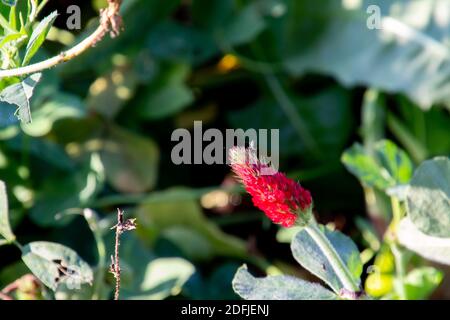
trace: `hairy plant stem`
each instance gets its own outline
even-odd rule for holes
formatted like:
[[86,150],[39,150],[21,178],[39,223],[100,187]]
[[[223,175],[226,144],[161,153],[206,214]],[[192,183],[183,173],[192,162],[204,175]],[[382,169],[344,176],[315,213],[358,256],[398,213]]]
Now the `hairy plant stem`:
[[43,61],[30,65],[12,69],[0,70],[0,79],[7,77],[23,76],[29,74],[35,73],[55,66],[61,63],[66,62],[78,56],[101,40],[108,31],[112,37],[116,36],[119,32],[121,27],[121,20],[119,15],[119,11],[121,3],[121,0],[108,0],[108,7],[101,11],[100,20],[100,24],[96,30],[91,35],[70,49],[61,53],[58,55]]
[[113,263],[114,269],[114,274],[116,281],[115,291],[114,300],[119,300],[120,288],[120,280],[121,282],[120,275],[121,271],[120,266],[119,252],[120,240],[120,232],[117,231],[118,227],[116,230],[115,243],[115,248],[114,265]]
[[346,291],[357,294],[361,291],[359,286],[355,282],[350,272],[330,242],[326,237],[324,233],[320,230],[316,222],[314,220],[304,227],[306,231],[316,243],[319,247],[331,265]]
[[136,225],[135,220],[137,219],[132,219],[124,220],[124,212],[117,208],[117,224],[110,229],[116,229],[115,240],[115,245],[114,256],[111,256],[111,262],[110,271],[113,275],[116,281],[114,296],[114,300],[119,300],[120,288],[120,280],[121,282],[120,276],[121,272],[120,265],[119,249],[120,243],[120,237],[123,232],[132,230],[136,229]]
[[407,299],[407,295],[405,286],[404,281],[405,281],[406,269],[404,254],[401,248],[395,243],[391,244],[391,250],[394,256],[395,262],[395,266],[397,282],[395,287],[400,299],[402,300],[406,300]]

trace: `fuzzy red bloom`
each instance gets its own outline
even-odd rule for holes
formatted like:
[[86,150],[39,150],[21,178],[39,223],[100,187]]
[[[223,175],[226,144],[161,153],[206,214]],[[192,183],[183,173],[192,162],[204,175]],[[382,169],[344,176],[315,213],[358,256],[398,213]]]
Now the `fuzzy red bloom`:
[[287,227],[292,227],[301,214],[307,212],[311,207],[312,203],[312,199],[309,191],[301,187],[300,184],[286,177],[283,173],[277,172],[267,164],[258,160],[255,149],[239,147],[232,147],[230,151],[231,166],[233,171],[241,181],[252,198],[254,205],[260,209],[275,223]]

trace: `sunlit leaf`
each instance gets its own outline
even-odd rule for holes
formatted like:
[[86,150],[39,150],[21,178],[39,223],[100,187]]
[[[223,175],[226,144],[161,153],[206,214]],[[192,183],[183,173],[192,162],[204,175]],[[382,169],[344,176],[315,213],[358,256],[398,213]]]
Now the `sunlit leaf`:
[[239,268],[232,282],[234,291],[243,298],[247,300],[335,300],[339,298],[332,292],[320,285],[302,280],[291,276],[286,276],[282,275],[278,276],[270,276],[263,278],[255,278],[247,271],[247,267],[245,265]]
[[34,56],[41,46],[45,40],[50,29],[58,14],[57,11],[53,11],[53,12],[38,23],[37,27],[33,31],[31,35],[26,48],[26,52],[23,60],[22,65],[27,65],[30,60]]
[[450,159],[446,157],[438,157],[431,160],[427,160],[420,165],[415,172],[407,193],[407,209],[410,219],[422,232],[429,235],[439,237],[450,237]]
[[409,218],[405,218],[400,222],[397,233],[400,243],[407,248],[412,251],[429,260],[443,264],[450,265],[450,238],[441,238],[428,235],[419,230]]
[[372,153],[356,142],[351,148],[345,151],[342,156],[342,161],[348,170],[354,174],[364,185],[378,188],[382,190],[408,183],[412,176],[413,168],[412,162],[407,154],[392,142],[388,140],[381,140],[374,144]]
[[22,259],[36,277],[51,289],[55,291],[60,283],[64,283],[74,289],[78,288],[84,283],[91,283],[93,280],[93,272],[89,265],[79,257],[77,253],[71,249],[65,246],[56,243],[40,241],[41,242],[32,242],[23,247]]
[[[10,104],[16,105],[18,108],[16,112],[17,117],[22,121],[26,123],[30,123],[31,121],[30,100],[33,94],[34,88],[39,81],[41,77],[41,73],[36,73],[31,75],[24,80],[19,83],[14,84],[7,87],[0,93],[0,102],[3,102]],[[0,103],[0,107],[2,108],[6,107],[1,103]]]
[[[305,268],[327,283],[337,293],[344,287],[332,266],[320,248],[315,241],[304,228],[293,238],[291,245],[292,254],[297,261]],[[342,260],[347,266],[357,283],[361,282],[359,278],[362,272],[362,264],[359,251],[354,242],[348,237],[338,231],[334,231],[324,228],[323,232],[326,237],[339,255]]]
[[4,237],[7,242],[14,241],[15,237],[11,229],[9,218],[8,199],[6,191],[6,187],[3,181],[0,181],[0,235]]
[[404,281],[405,289],[408,300],[422,300],[427,298],[441,283],[443,279],[444,275],[442,272],[432,267],[423,267],[414,269],[407,274]]

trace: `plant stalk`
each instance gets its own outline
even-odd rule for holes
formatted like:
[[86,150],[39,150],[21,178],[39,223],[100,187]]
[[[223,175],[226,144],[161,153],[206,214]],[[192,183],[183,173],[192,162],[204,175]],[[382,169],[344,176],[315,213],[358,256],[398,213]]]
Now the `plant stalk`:
[[401,300],[407,300],[407,295],[405,285],[404,283],[405,279],[406,272],[404,255],[401,249],[397,244],[392,244],[391,246],[391,250],[394,256],[397,282],[396,290]]

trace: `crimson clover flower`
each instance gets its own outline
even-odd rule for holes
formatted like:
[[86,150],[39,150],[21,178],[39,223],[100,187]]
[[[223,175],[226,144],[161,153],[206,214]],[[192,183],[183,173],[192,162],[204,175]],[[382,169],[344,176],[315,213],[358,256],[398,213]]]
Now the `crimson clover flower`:
[[290,227],[297,223],[304,224],[308,222],[311,216],[312,198],[309,191],[305,189],[297,182],[288,178],[282,173],[278,172],[268,164],[258,159],[254,148],[235,147],[230,148],[229,156],[232,170],[243,184],[246,190],[252,197],[253,204],[265,213],[274,223],[279,224],[285,227]]

